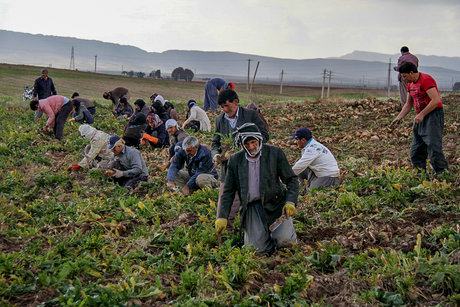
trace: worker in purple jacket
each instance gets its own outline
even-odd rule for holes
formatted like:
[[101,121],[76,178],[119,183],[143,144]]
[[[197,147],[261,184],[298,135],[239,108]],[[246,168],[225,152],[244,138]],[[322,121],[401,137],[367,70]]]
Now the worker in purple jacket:
[[[400,50],[401,51],[401,55],[398,60],[397,66],[394,67],[394,70],[399,72],[399,67],[403,64],[407,62],[413,63],[418,69],[418,62],[419,62],[417,57],[409,52],[409,48],[407,46],[403,46]],[[401,106],[404,106],[407,100],[407,90],[408,82],[403,78],[402,77],[400,73],[398,75],[398,76],[400,95]]]

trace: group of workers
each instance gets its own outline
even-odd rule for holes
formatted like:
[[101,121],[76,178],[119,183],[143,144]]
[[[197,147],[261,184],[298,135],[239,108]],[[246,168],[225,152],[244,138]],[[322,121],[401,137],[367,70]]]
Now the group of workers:
[[[254,246],[257,252],[271,254],[278,248],[290,246],[296,242],[296,235],[291,216],[295,214],[300,183],[307,182],[306,189],[323,186],[333,186],[339,184],[340,171],[336,160],[328,148],[313,138],[311,131],[303,126],[290,135],[301,150],[301,156],[294,165],[290,165],[282,149],[267,143],[270,138],[266,121],[257,110],[241,106],[233,84],[224,83],[216,90],[217,102],[223,112],[216,117],[211,149],[200,143],[197,138],[188,134],[184,128],[199,129],[210,132],[211,128],[206,112],[193,100],[188,101],[189,115],[181,128],[171,112],[175,107],[168,107],[163,97],[157,94],[151,95],[152,107],[146,107],[144,100],[135,101],[136,111],[126,113],[130,91],[121,87],[103,94],[104,98],[112,100],[115,117],[127,117],[130,121],[123,136],[109,135],[87,124],[81,124],[78,132],[91,143],[84,149],[84,158],[76,165],[69,167],[73,171],[82,168],[104,168],[107,175],[122,186],[134,188],[142,181],[148,181],[148,171],[145,161],[137,148],[140,143],[157,144],[167,130],[168,142],[163,145],[169,147],[168,169],[166,179],[167,188],[180,191],[186,196],[204,187],[219,188],[218,205],[215,224],[217,234],[232,229],[235,218],[239,213],[245,244]],[[417,114],[414,120],[414,138],[411,150],[411,158],[415,167],[426,170],[426,157],[430,157],[434,170],[439,174],[448,167],[442,151],[442,139],[443,117],[442,104],[435,81],[428,75],[420,73],[412,63],[402,63],[397,69],[408,84],[407,102],[391,125],[397,124],[414,106]],[[75,109],[76,95],[72,101],[56,94],[54,89],[54,95],[31,103],[31,109],[47,113],[49,118],[43,129],[54,129],[56,138],[61,139],[63,126],[70,112]],[[242,149],[229,156],[225,154],[224,144],[231,135],[233,139],[233,147]],[[216,111],[209,98],[206,108]],[[129,138],[136,129],[138,142]],[[162,125],[164,132],[153,131]],[[148,126],[144,125],[149,117]]]

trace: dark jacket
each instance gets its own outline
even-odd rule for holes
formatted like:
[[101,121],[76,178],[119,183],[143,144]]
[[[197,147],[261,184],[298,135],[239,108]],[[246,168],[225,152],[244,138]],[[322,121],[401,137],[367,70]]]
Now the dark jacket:
[[95,108],[95,107],[94,103],[89,100],[89,99],[78,96],[79,97],[74,97],[73,100],[81,101],[79,102],[86,107],[88,109]]
[[[207,147],[203,145],[199,145],[198,151],[194,157],[188,156],[182,148],[176,153],[173,162],[168,170],[167,179],[169,181],[174,181],[175,177],[179,171],[183,168],[185,163],[188,173],[191,177],[186,185],[193,189],[199,189],[195,182],[198,175],[203,174],[212,174],[217,180],[218,174],[216,170],[212,161],[211,151]],[[177,146],[181,145],[181,141],[175,145]]]
[[114,107],[116,107],[118,105],[120,97],[129,97],[129,90],[123,87],[118,87],[106,93],[103,94],[108,94],[108,97],[105,99],[110,99],[112,102]]
[[[261,119],[256,111],[240,107],[239,106],[237,123],[235,129],[232,129],[229,124],[227,119],[224,118],[225,112],[216,117],[215,124],[215,133],[212,140],[212,156],[213,156],[222,152],[221,143],[221,135],[227,136],[230,135],[230,132],[234,132],[236,128],[246,123],[250,122],[256,124],[262,134],[264,143],[268,142],[269,138],[269,134],[264,122]],[[226,170],[227,162],[223,162],[221,166],[221,171],[220,180],[224,183]]]
[[81,123],[93,124],[94,123],[94,119],[91,114],[86,107],[82,104],[81,104],[78,109],[75,109],[75,111],[72,116],[74,117],[76,122]]
[[134,120],[130,121],[125,129],[123,134],[123,138],[128,146],[138,146],[140,141],[142,137],[142,135],[146,127],[146,118],[144,114],[142,113],[138,113],[134,119]]
[[159,126],[154,128],[152,128],[149,124],[145,130],[145,134],[146,133],[159,139],[157,144],[150,142],[150,145],[155,148],[159,148],[169,146],[170,142],[169,139],[169,135],[166,130],[165,127],[164,123]]
[[33,95],[34,99],[38,94],[38,99],[44,99],[48,97],[53,95],[57,95],[57,92],[54,85],[53,81],[49,76],[46,80],[42,77],[40,77],[35,80],[33,91]]
[[[286,202],[289,201],[295,204],[297,203],[298,191],[299,187],[298,178],[294,173],[284,153],[280,148],[273,146],[264,144],[262,148],[260,162],[260,190],[261,202],[264,210],[266,223],[269,227],[282,213],[282,209]],[[237,192],[241,202],[241,215],[242,225],[245,225],[244,220],[247,207],[248,191],[248,162],[246,158],[246,152],[242,150],[231,156],[228,165],[224,189],[221,200],[221,206],[219,212],[218,218],[228,218],[233,201]]]
[[119,103],[115,110],[115,116],[117,117],[121,116],[126,115],[126,117],[130,117],[132,116],[134,112],[132,106],[128,103],[126,103],[124,107],[120,104]]

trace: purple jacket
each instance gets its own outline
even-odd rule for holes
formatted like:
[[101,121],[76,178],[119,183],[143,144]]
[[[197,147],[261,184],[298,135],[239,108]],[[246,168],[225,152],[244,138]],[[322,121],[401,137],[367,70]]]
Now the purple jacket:
[[[417,57],[409,52],[407,52],[399,57],[396,70],[399,71],[399,67],[403,64],[407,62],[413,63],[417,68],[418,66],[418,62],[419,62]],[[398,80],[401,81],[401,74],[398,74]]]

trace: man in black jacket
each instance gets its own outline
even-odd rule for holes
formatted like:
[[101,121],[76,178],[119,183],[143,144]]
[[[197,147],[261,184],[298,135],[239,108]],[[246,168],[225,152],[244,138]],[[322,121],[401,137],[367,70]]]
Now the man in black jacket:
[[[34,83],[33,94],[33,100],[39,100],[47,98],[53,95],[57,95],[57,90],[56,92],[55,86],[52,79],[48,76],[48,70],[46,69],[42,69],[41,73],[41,77],[37,78]],[[43,112],[36,111],[34,116],[34,120],[38,119],[42,116]]]
[[258,253],[266,253],[271,254],[276,248],[290,246],[296,242],[296,236],[291,217],[295,213],[299,187],[298,178],[294,173],[284,153],[280,148],[262,143],[263,137],[255,124],[249,123],[238,128],[235,139],[244,149],[231,156],[228,163],[224,189],[221,200],[221,206],[215,223],[218,234],[225,230],[235,194],[238,193],[241,203],[241,224],[244,231],[244,245],[253,245]]
[[[269,140],[269,134],[266,126],[256,111],[247,108],[239,107],[239,99],[237,94],[235,91],[228,89],[220,93],[218,97],[218,103],[222,108],[224,113],[216,117],[215,124],[215,131],[212,142],[211,151],[215,164],[221,164],[220,173],[220,185],[218,207],[217,211],[220,211],[221,196],[223,191],[226,173],[227,161],[225,157],[222,153],[224,149],[223,137],[229,137],[239,127],[246,123],[254,123],[259,130],[262,136],[262,142],[265,143]],[[234,220],[238,212],[241,203],[236,195],[229,218],[228,223],[229,228],[232,228]]]

